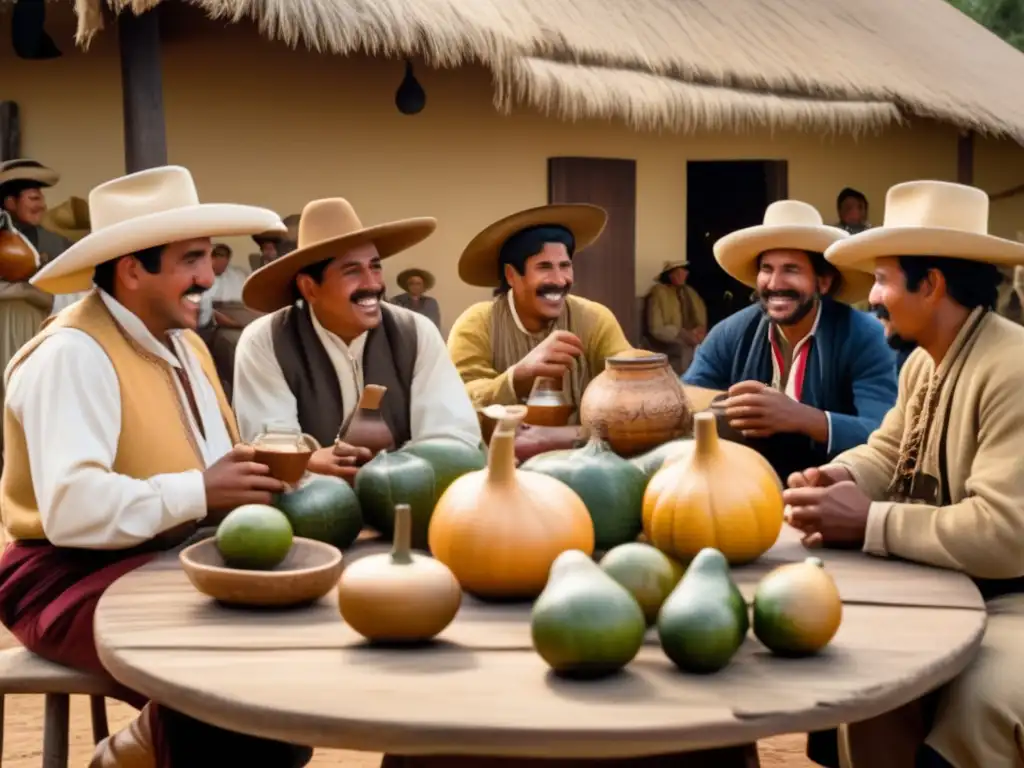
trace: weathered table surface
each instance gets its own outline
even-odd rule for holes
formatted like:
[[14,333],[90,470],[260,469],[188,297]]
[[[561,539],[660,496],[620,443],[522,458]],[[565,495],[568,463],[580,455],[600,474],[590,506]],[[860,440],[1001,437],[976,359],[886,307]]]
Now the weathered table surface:
[[[980,594],[964,575],[847,552],[820,551],[844,598],[843,625],[830,646],[818,656],[794,661],[774,658],[751,635],[729,668],[713,676],[688,676],[675,670],[652,637],[624,673],[603,681],[571,682],[555,678],[531,648],[527,606],[492,606],[466,598],[458,617],[432,648],[373,649],[340,621],[334,592],[312,606],[282,612],[225,608],[194,590],[173,556],[166,556],[118,581],[100,600],[95,625],[101,660],[119,682],[190,715],[224,728],[308,745],[407,754],[485,754],[525,757],[622,757],[677,752],[748,743],[776,734],[822,729],[874,716],[907,702],[951,679],[969,663],[983,634],[986,616]],[[736,570],[736,578],[749,600],[759,578],[775,565],[808,556],[792,530],[785,526],[779,543],[756,564]],[[362,542],[345,556],[348,562],[384,546]]]

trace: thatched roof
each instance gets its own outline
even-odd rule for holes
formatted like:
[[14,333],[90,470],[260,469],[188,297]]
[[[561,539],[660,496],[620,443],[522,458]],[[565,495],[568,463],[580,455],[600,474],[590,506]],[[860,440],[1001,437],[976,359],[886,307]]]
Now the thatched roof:
[[[422,57],[432,66],[445,67],[480,61],[495,73],[496,105],[505,111],[518,102],[564,118],[602,117],[623,119],[636,129],[682,130],[765,127],[850,132],[876,129],[910,116],[931,118],[990,135],[1009,136],[1024,145],[1024,55],[942,0],[688,0],[186,0],[217,20],[253,19],[266,36],[325,52]],[[75,0],[82,46],[103,26],[101,6],[139,13],[160,4],[161,0]]]

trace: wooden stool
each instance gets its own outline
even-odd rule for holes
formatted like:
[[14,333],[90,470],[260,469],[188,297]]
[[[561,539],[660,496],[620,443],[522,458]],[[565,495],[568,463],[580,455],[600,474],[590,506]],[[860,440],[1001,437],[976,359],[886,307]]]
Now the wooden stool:
[[112,682],[47,661],[20,646],[0,651],[0,763],[2,765],[4,698],[7,694],[40,694],[45,696],[45,713],[43,743],[42,768],[68,768],[69,708],[70,695],[88,695],[90,699],[93,738],[95,744],[108,736],[105,697],[116,697],[117,693]]

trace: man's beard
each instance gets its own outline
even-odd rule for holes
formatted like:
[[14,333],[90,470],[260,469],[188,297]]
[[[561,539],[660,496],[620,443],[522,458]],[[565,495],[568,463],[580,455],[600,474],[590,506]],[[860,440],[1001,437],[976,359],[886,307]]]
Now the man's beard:
[[763,313],[771,317],[768,313],[768,301],[773,298],[787,298],[800,302],[793,311],[783,319],[775,321],[777,325],[784,326],[796,325],[807,317],[814,309],[820,297],[817,293],[812,294],[806,298],[797,292],[788,290],[780,291],[764,291],[759,294],[759,299]]
[[[887,344],[894,350],[898,352],[908,352],[912,351],[917,347],[917,343],[911,340],[905,338],[894,332],[887,331],[886,336]],[[891,323],[890,315],[887,309],[882,304],[872,304],[870,307],[871,311],[880,319]]]

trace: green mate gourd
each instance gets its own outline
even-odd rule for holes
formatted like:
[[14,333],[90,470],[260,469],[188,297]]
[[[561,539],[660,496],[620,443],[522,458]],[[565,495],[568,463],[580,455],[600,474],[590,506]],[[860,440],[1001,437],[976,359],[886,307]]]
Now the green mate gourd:
[[545,474],[564,482],[582,499],[592,519],[595,533],[595,550],[605,550],[636,539],[642,528],[642,505],[646,482],[645,474],[632,463],[614,453],[603,439],[595,431],[585,446],[576,450],[542,453],[522,463],[521,469]]
[[640,606],[626,589],[600,569],[589,556],[579,550],[568,550],[559,555],[552,564],[547,584],[535,602],[531,614],[531,635],[535,650],[556,673],[567,677],[594,678],[612,674],[632,661],[642,645],[647,625]]
[[641,607],[648,625],[654,624],[663,603],[678,583],[685,570],[683,566],[651,545],[638,542],[631,542],[612,548],[600,560],[600,568],[630,592]]
[[665,654],[682,671],[696,673],[714,673],[726,667],[743,643],[749,627],[749,618],[745,601],[730,575],[728,562],[722,553],[712,548],[703,548],[693,559],[679,583],[662,605],[657,621],[657,631]]
[[380,451],[375,457],[361,467],[356,475],[354,486],[366,522],[389,539],[394,536],[394,512],[396,505],[405,504],[410,506],[412,519],[411,546],[416,549],[426,549],[428,529],[436,500],[434,469],[428,461],[413,453],[400,451],[394,452]]
[[287,517],[296,536],[322,541],[343,550],[352,544],[359,535],[363,525],[363,517],[356,494],[346,482],[332,478],[316,477],[294,490],[276,495],[272,504]]

